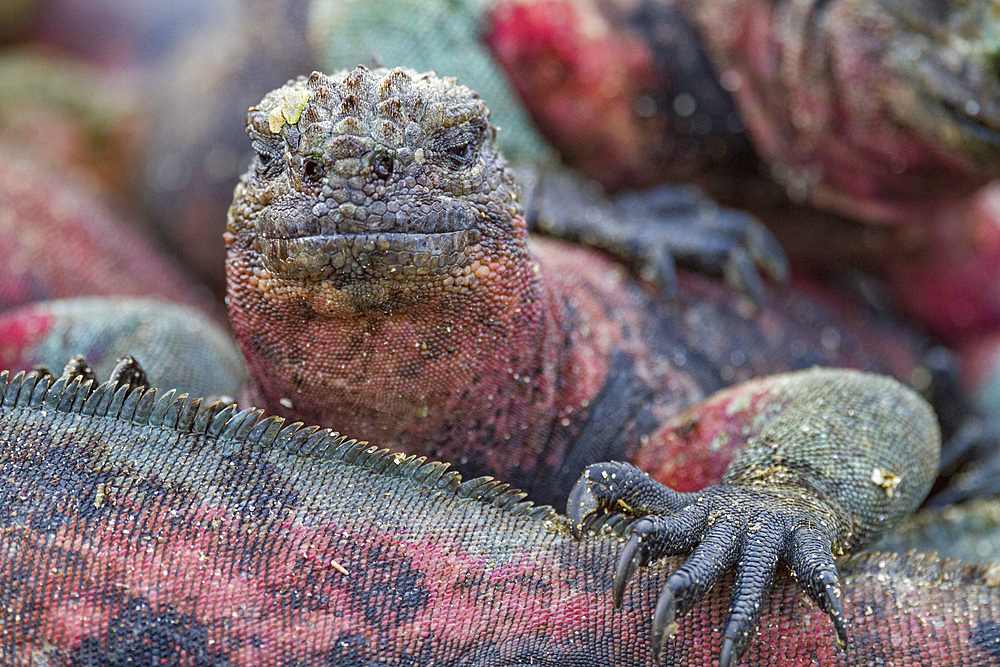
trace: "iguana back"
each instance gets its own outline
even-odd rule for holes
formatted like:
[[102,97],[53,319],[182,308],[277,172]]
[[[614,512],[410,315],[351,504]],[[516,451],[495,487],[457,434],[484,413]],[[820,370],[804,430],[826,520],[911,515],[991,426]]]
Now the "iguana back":
[[[621,611],[612,607],[610,589],[620,543],[612,530],[578,541],[570,537],[567,520],[547,507],[536,507],[501,483],[477,479],[464,482],[444,465],[394,454],[320,430],[167,393],[104,384],[88,396],[86,384],[0,374],[0,637],[0,661],[11,664],[117,664],[532,665],[651,665],[648,649],[649,612],[676,558],[640,573],[627,591]],[[841,564],[851,641],[846,655],[837,648],[829,619],[806,601],[794,580],[779,580],[757,639],[745,657],[750,664],[870,663],[917,664],[997,664],[1000,660],[1000,589],[996,567],[960,565],[925,556],[856,556]],[[729,599],[726,582],[681,621],[667,654],[680,665],[711,661]]]

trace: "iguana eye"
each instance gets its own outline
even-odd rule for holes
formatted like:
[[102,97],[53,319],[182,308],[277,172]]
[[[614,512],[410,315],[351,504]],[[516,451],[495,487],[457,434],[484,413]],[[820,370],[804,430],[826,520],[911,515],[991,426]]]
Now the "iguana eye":
[[453,145],[446,149],[445,153],[456,162],[463,164],[467,164],[471,159],[473,154],[473,141],[468,141]]
[[303,165],[303,176],[308,181],[315,182],[322,178],[325,173],[325,166],[321,158],[315,157],[309,157],[304,160]]
[[258,176],[264,177],[273,176],[276,172],[281,162],[279,153],[269,146],[261,142],[254,141],[253,148],[256,154],[256,172]]

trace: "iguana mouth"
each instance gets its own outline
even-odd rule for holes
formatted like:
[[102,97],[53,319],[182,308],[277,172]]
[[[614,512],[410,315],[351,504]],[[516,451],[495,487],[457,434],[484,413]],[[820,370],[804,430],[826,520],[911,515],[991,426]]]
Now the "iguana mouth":
[[258,240],[264,265],[271,273],[291,280],[310,281],[334,280],[339,283],[368,278],[402,280],[438,273],[464,263],[466,249],[483,236],[473,225],[473,218],[464,206],[435,202],[424,210],[418,205],[415,212],[400,210],[391,216],[373,214],[349,217],[339,210],[319,215],[294,207],[273,206],[262,211],[257,222]]
[[395,232],[323,234],[286,238],[274,238],[260,237],[260,249],[265,268],[288,279],[315,282],[339,277],[346,281],[367,278],[406,280],[442,272],[463,264],[467,261],[466,249],[481,239],[481,231],[474,229],[446,232],[419,233],[411,232]]

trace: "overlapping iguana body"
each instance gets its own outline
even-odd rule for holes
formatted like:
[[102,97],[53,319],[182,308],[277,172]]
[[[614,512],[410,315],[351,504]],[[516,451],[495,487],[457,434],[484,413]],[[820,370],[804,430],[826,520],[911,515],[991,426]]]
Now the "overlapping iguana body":
[[[501,665],[652,665],[648,640],[649,610],[678,561],[669,558],[635,575],[617,611],[610,603],[612,575],[623,546],[607,529],[575,540],[567,520],[496,481],[461,479],[442,465],[387,452],[319,430],[178,396],[109,383],[90,394],[88,383],[0,376],[0,521],[0,577],[5,603],[0,609],[0,659],[9,664],[168,663],[172,664]],[[849,558],[840,564],[848,639],[845,656],[823,611],[807,602],[795,581],[783,576],[763,608],[761,636],[745,656],[753,664],[873,663],[994,665],[998,656],[1000,592],[993,569],[944,562],[923,556],[868,555]],[[801,475],[812,484],[841,483],[860,492],[837,496],[866,532],[881,523],[872,513],[879,505],[893,516],[917,502],[932,478],[937,434],[927,405],[890,380],[843,371],[816,371],[764,380],[714,400],[743,412],[748,430],[764,434],[789,422],[799,434],[811,420],[824,419],[837,446],[860,448],[852,465],[824,464],[822,433],[785,443],[819,468]],[[728,577],[679,621],[677,636],[664,648],[664,660],[687,664],[708,662],[718,649],[717,631],[727,607]],[[894,492],[855,475],[870,466],[899,475]],[[759,457],[743,455],[744,475],[769,474]],[[857,410],[853,416],[841,408],[854,400]],[[623,521],[607,521],[621,533]]]
[[25,156],[8,147],[0,146],[0,301],[0,310],[48,299],[101,295],[118,295],[157,297],[212,310],[206,299],[195,288],[193,282],[114,212],[109,203],[89,191],[69,173],[63,173],[43,161]]
[[316,73],[272,92],[248,116],[248,130],[258,155],[236,189],[227,233],[229,314],[252,373],[251,403],[303,421],[330,424],[388,446],[454,461],[467,474],[493,474],[522,487],[538,500],[560,503],[587,463],[628,458],[656,471],[657,479],[689,491],[717,481],[734,453],[724,445],[710,451],[678,451],[661,430],[671,417],[719,388],[760,375],[815,365],[857,366],[911,380],[921,373],[904,333],[866,321],[868,315],[835,298],[811,299],[809,291],[767,291],[758,310],[746,299],[694,274],[681,273],[679,295],[671,302],[599,253],[572,245],[528,239],[511,170],[497,150],[486,107],[474,93],[450,80],[403,70],[356,70],[328,76]]
[[[952,344],[998,327],[1000,311],[992,286],[1000,260],[997,221],[1000,217],[1000,75],[997,71],[1000,12],[995,2],[814,0],[782,4],[756,0],[608,0],[500,0],[482,20],[484,39],[542,130],[568,162],[610,187],[639,187],[668,180],[696,181],[723,202],[749,207],[777,228],[811,264],[862,260],[887,276],[908,312]],[[857,222],[874,225],[864,232]]]
[[151,385],[163,389],[173,389],[199,396],[237,396],[246,382],[246,371],[238,349],[226,330],[196,309],[157,299],[105,296],[43,301],[0,313],[0,369],[25,370],[41,367],[57,370],[73,355],[83,354],[99,376],[107,376],[121,355],[128,354],[142,361]]

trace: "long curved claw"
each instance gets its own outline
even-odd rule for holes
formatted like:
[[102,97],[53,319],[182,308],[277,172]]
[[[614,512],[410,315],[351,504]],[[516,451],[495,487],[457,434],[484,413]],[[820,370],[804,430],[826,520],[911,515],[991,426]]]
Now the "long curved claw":
[[733,247],[728,254],[723,267],[723,275],[726,283],[735,289],[746,293],[755,304],[762,304],[764,296],[764,285],[749,255],[742,248]]
[[[702,542],[696,546],[687,560],[667,579],[655,610],[651,630],[651,645],[654,659],[658,661],[667,640],[672,635],[671,626],[676,618],[688,612],[737,560],[740,546],[738,537],[741,527],[736,523],[723,522],[714,524]],[[673,555],[664,551],[661,555]]]
[[666,299],[673,300],[679,292],[679,284],[676,266],[673,256],[669,249],[664,247],[655,247],[651,251],[647,251],[639,269],[639,273],[642,278],[660,285],[661,290]]
[[705,506],[693,504],[676,513],[668,516],[658,515],[641,519],[632,526],[630,535],[624,546],[617,565],[613,585],[613,594],[616,607],[620,607],[627,584],[638,568],[665,556],[686,553],[697,546],[702,549],[706,544],[713,545],[718,541],[718,530],[715,538],[711,533],[700,546],[697,539],[704,533],[709,516]]
[[623,548],[616,567],[613,582],[613,603],[616,608],[621,608],[625,589],[633,574],[645,563],[646,553],[642,548],[642,538],[639,533],[633,532]]
[[826,613],[830,616],[836,630],[840,644],[844,647],[848,642],[847,623],[843,610],[842,595],[839,578],[833,558],[829,539],[819,531],[806,527],[798,529],[793,535],[788,550],[786,560],[798,582],[814,602]]
[[749,229],[746,245],[751,259],[755,265],[761,268],[774,280],[781,282],[787,281],[790,273],[790,267],[788,259],[776,238],[767,228],[760,226],[747,228]]
[[81,382],[91,381],[96,384],[96,377],[95,373],[83,355],[76,355],[69,360],[63,369],[61,377],[68,383],[79,377]]

